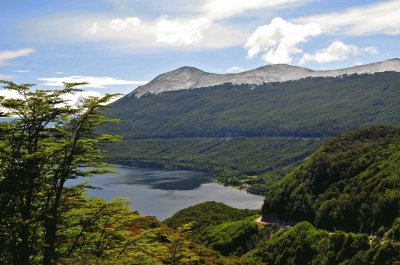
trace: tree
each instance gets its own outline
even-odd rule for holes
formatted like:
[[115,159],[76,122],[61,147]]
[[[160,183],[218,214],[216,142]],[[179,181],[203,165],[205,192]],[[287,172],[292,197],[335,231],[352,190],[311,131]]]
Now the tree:
[[[20,98],[14,99],[0,98],[0,109],[7,109],[0,115],[16,116],[14,121],[0,123],[0,243],[0,253],[5,262],[20,265],[41,263],[46,264],[54,264],[57,259],[56,243],[58,234],[58,227],[62,213],[63,205],[69,202],[65,187],[66,181],[81,176],[87,176],[111,171],[105,168],[108,164],[103,162],[103,153],[100,148],[103,144],[117,141],[119,137],[96,132],[95,128],[101,124],[117,121],[104,118],[101,111],[114,95],[108,94],[103,97],[90,97],[81,101],[79,107],[69,106],[66,96],[81,91],[75,87],[86,83],[65,84],[65,88],[60,90],[40,90],[32,91],[33,85],[29,84],[18,85],[12,82],[2,81],[4,88],[17,92]],[[90,170],[82,170],[82,165],[95,168]]]

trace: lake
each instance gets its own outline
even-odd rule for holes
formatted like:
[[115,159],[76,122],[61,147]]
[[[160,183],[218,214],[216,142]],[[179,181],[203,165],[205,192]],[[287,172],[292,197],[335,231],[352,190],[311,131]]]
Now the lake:
[[100,190],[89,190],[89,196],[94,197],[99,197],[111,201],[112,198],[120,196],[129,198],[133,208],[143,215],[156,216],[159,220],[163,220],[171,216],[178,211],[189,206],[208,201],[213,201],[222,202],[233,207],[240,208],[257,209],[261,208],[263,201],[263,196],[255,195],[241,191],[212,182],[210,177],[206,173],[180,170],[174,171],[132,167],[125,167],[119,166],[114,169],[120,174],[105,174],[99,175],[89,178],[82,178],[68,181],[68,185],[75,185],[83,181],[91,180],[91,185],[101,188]]

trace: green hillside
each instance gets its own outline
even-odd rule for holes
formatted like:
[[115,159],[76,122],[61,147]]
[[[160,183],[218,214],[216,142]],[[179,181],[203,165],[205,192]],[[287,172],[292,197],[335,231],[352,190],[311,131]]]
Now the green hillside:
[[390,237],[390,231],[380,238],[376,237],[369,238],[367,234],[361,234],[347,233],[339,231],[333,232],[317,229],[307,222],[302,222],[291,228],[287,229],[284,228],[261,241],[256,248],[245,255],[242,259],[243,264],[248,265],[298,265],[303,264],[334,265],[340,264],[365,265],[388,265],[399,264],[400,254],[400,243]]
[[[112,104],[112,108],[107,111],[107,116],[122,119],[121,123],[104,126],[101,130],[111,133],[121,134],[125,139],[109,148],[108,161],[120,164],[156,167],[192,169],[210,172],[222,182],[231,185],[246,183],[251,185],[250,192],[262,193],[266,191],[271,179],[270,175],[278,177],[287,173],[318,148],[328,137],[367,125],[379,124],[400,125],[400,73],[386,72],[372,75],[354,75],[335,78],[311,78],[280,83],[270,83],[256,86],[227,84],[208,88],[167,92],[157,95],[148,95],[138,98],[127,96]],[[248,176],[254,177],[249,181]]]
[[400,119],[398,115],[400,108],[400,73],[389,72],[370,75],[356,75],[334,78],[311,78],[280,83],[270,83],[258,86],[250,85],[232,85],[228,84],[208,88],[167,92],[157,95],[150,95],[139,98],[127,96],[114,103],[111,109],[107,114],[111,117],[121,118],[124,122],[107,128],[110,132],[121,133],[128,139],[157,138],[196,137],[212,137],[210,138],[269,136],[316,137],[330,136],[345,131],[371,124],[400,124]]
[[224,255],[235,254],[240,255],[249,250],[249,242],[252,242],[259,233],[258,227],[254,221],[259,215],[259,211],[244,209],[238,209],[231,207],[219,202],[206,202],[183,209],[176,213],[171,217],[163,222],[170,227],[175,229],[188,223],[192,223],[192,232],[191,237],[204,245],[217,251]]
[[333,230],[338,229],[342,230],[369,233],[389,228],[400,213],[400,128],[394,127],[377,126],[364,128],[332,138],[295,170],[273,186],[266,195],[263,211],[264,220],[276,218],[293,221],[299,221],[306,220],[313,223],[318,227]]
[[193,229],[198,230],[209,226],[218,225],[225,222],[240,220],[245,218],[259,214],[259,211],[255,210],[241,209],[237,209],[226,205],[222,203],[218,202],[211,201],[195,205],[181,210],[176,213],[171,217],[165,220],[164,223],[173,228],[176,228],[183,225],[187,223],[193,223]]

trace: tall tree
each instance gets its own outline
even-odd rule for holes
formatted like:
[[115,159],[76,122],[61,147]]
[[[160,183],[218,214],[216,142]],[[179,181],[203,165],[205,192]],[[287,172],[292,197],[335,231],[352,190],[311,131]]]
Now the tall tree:
[[[32,263],[53,264],[57,260],[56,245],[59,224],[63,206],[68,200],[65,190],[65,181],[82,176],[87,176],[104,172],[109,170],[103,168],[109,164],[103,162],[100,146],[105,143],[116,141],[119,137],[106,134],[99,134],[94,130],[99,125],[117,120],[106,119],[100,112],[114,95],[107,95],[103,97],[90,97],[81,101],[79,107],[74,107],[68,104],[67,96],[81,91],[75,87],[84,83],[65,84],[65,88],[60,90],[32,90],[32,84],[25,84],[19,85],[3,80],[4,88],[15,91],[20,96],[15,99],[0,98],[0,107],[7,110],[2,115],[13,116],[17,118],[10,122],[0,123],[0,229],[1,255],[10,263],[23,265]],[[81,166],[88,166],[97,168],[92,170],[81,170]]]

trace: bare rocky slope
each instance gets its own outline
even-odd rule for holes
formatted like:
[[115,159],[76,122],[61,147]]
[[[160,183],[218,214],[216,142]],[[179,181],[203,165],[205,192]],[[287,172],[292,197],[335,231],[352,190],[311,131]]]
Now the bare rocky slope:
[[253,84],[257,85],[265,83],[276,82],[281,82],[300,79],[310,77],[334,77],[346,75],[371,73],[390,71],[400,72],[400,59],[396,58],[380,62],[347,68],[334,70],[319,71],[293,66],[283,64],[269,65],[252,70],[234,74],[218,74],[205,72],[194,67],[182,67],[170,72],[165,73],[158,76],[147,84],[139,87],[129,94],[139,98],[146,94],[157,94],[168,91],[191,89],[205,87],[209,87],[226,83],[239,84]]

